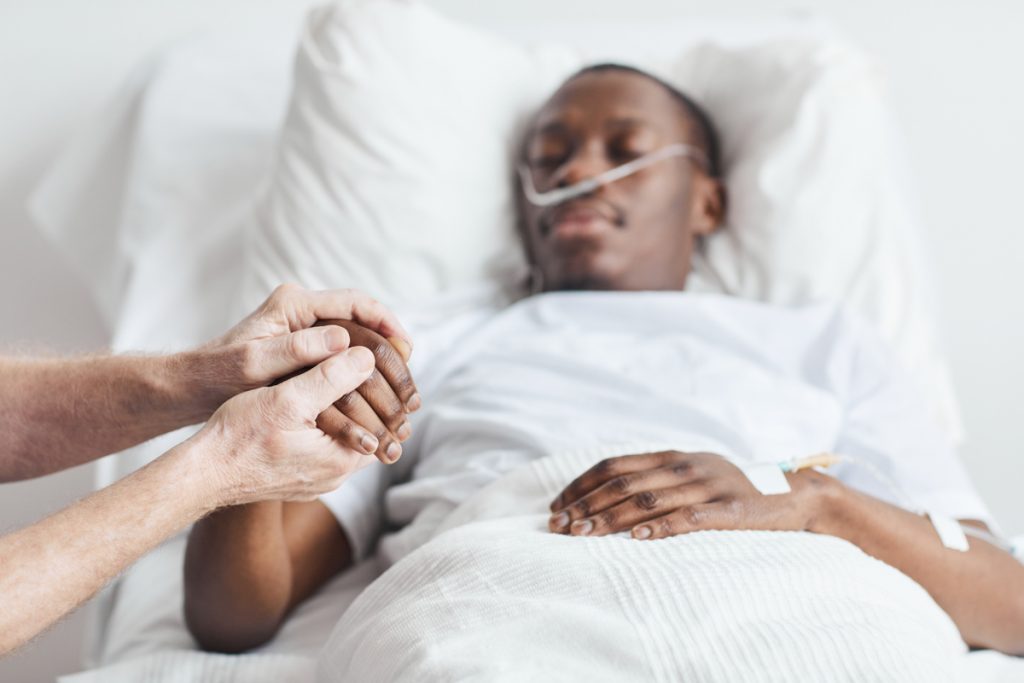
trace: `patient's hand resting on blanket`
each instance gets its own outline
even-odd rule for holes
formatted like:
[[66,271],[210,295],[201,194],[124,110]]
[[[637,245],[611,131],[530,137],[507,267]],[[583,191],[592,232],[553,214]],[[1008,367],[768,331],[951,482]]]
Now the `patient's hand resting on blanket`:
[[[833,477],[810,470],[787,474],[793,492],[779,495],[763,496],[737,467],[720,456],[709,453],[663,452],[621,456],[603,460],[573,481],[551,502],[550,530],[575,536],[600,535],[629,530],[634,539],[659,539],[702,530],[800,530],[836,536],[850,542],[917,581],[951,617],[968,645],[1024,655],[1024,569],[1011,555],[983,541],[971,539],[969,552],[961,552],[944,547],[928,519],[849,488]],[[984,529],[980,521],[960,520]]]
[[[319,501],[305,502],[264,502],[223,508],[197,523],[190,534],[185,561],[185,617],[190,632],[204,649],[237,653],[263,644],[275,634],[291,610],[352,562],[349,542],[332,513]],[[333,320],[324,323],[347,328],[353,346],[365,346],[375,353],[376,369],[370,379],[317,418],[321,430],[345,441],[365,428],[374,432],[377,442],[374,447],[381,462],[392,463],[402,455],[399,442],[407,439],[411,432],[405,415],[417,409],[420,401],[406,363],[410,350],[354,322]]]
[[701,529],[816,530],[819,497],[832,478],[811,470],[786,475],[793,491],[787,495],[763,496],[739,468],[721,456],[710,453],[683,453],[674,451],[619,457],[602,461],[571,483],[551,505],[550,530],[575,535],[602,535],[629,530],[636,539],[661,538]]

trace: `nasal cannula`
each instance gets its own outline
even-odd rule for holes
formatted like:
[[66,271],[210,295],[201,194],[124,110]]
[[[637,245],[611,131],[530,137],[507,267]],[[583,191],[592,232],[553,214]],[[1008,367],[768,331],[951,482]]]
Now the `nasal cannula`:
[[710,167],[706,154],[699,148],[688,144],[679,143],[669,145],[620,165],[590,178],[586,178],[566,187],[557,188],[543,192],[537,190],[533,181],[532,170],[525,164],[521,163],[517,166],[524,194],[527,200],[534,205],[544,207],[559,204],[574,198],[591,193],[600,187],[624,178],[660,161],[677,156],[691,159],[706,170]]

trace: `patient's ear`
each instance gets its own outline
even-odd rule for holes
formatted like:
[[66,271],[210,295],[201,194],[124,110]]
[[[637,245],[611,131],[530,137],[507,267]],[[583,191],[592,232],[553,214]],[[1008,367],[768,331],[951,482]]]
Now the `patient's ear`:
[[691,205],[691,215],[690,219],[691,231],[694,236],[704,236],[709,235],[717,230],[723,222],[726,204],[726,194],[724,185],[717,179],[702,174],[695,180],[694,199]]

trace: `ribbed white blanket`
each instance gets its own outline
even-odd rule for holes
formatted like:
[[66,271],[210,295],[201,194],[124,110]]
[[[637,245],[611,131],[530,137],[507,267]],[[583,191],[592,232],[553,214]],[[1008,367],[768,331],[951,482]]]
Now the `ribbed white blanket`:
[[[305,683],[313,680],[316,657],[332,625],[338,624],[319,657],[320,681],[587,680],[967,681],[974,683],[1024,680],[1024,661],[989,652],[966,654],[948,619],[913,581],[838,539],[793,533],[711,532],[654,542],[637,542],[627,538],[571,539],[546,533],[546,502],[598,454],[543,460],[510,474],[453,511],[437,507],[424,513],[412,527],[383,545],[399,561],[366,589],[379,570],[369,561],[336,578],[296,611],[277,638],[257,653],[227,657],[193,650],[181,616],[181,566],[184,539],[175,539],[142,560],[121,580],[103,642],[102,667],[61,678],[62,683]],[[617,450],[638,453],[642,446]]]
[[897,571],[838,538],[791,532],[702,532],[649,543],[624,537],[570,538],[546,532],[546,505],[563,485],[591,464],[595,458],[577,454],[537,461],[510,474],[474,496],[437,525],[427,524],[404,534],[407,553],[355,601],[334,630],[317,666],[319,681],[585,680],[590,681],[954,681],[966,650],[952,622],[919,585]]

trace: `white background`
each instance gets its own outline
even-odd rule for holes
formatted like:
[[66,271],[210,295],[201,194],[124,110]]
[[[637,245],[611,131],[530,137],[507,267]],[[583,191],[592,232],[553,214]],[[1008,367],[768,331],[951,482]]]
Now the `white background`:
[[[1010,0],[902,0],[807,0],[798,3],[773,0],[647,0],[642,4],[605,0],[521,0],[515,3],[433,0],[433,4],[455,16],[488,24],[526,23],[550,18],[647,19],[687,16],[749,20],[799,11],[820,15],[878,57],[888,70],[893,105],[906,131],[923,204],[927,237],[936,263],[944,333],[969,436],[962,453],[979,487],[1008,533],[1024,533],[1024,506],[1019,493],[1024,476],[1024,410],[1019,399],[1024,379],[1024,305],[1024,221],[1021,217],[1024,147],[1024,88],[1019,71],[1024,61],[1024,4]],[[76,278],[32,229],[22,206],[26,195],[59,148],[73,134],[82,114],[96,109],[143,54],[171,40],[220,26],[296,16],[309,0],[33,0],[0,0],[0,349],[83,351],[101,349],[107,338],[103,325]],[[9,530],[52,511],[88,491],[92,475],[88,466],[49,478],[0,488],[0,530]],[[43,681],[76,669],[84,622],[79,613],[17,655],[0,662],[0,681]]]

